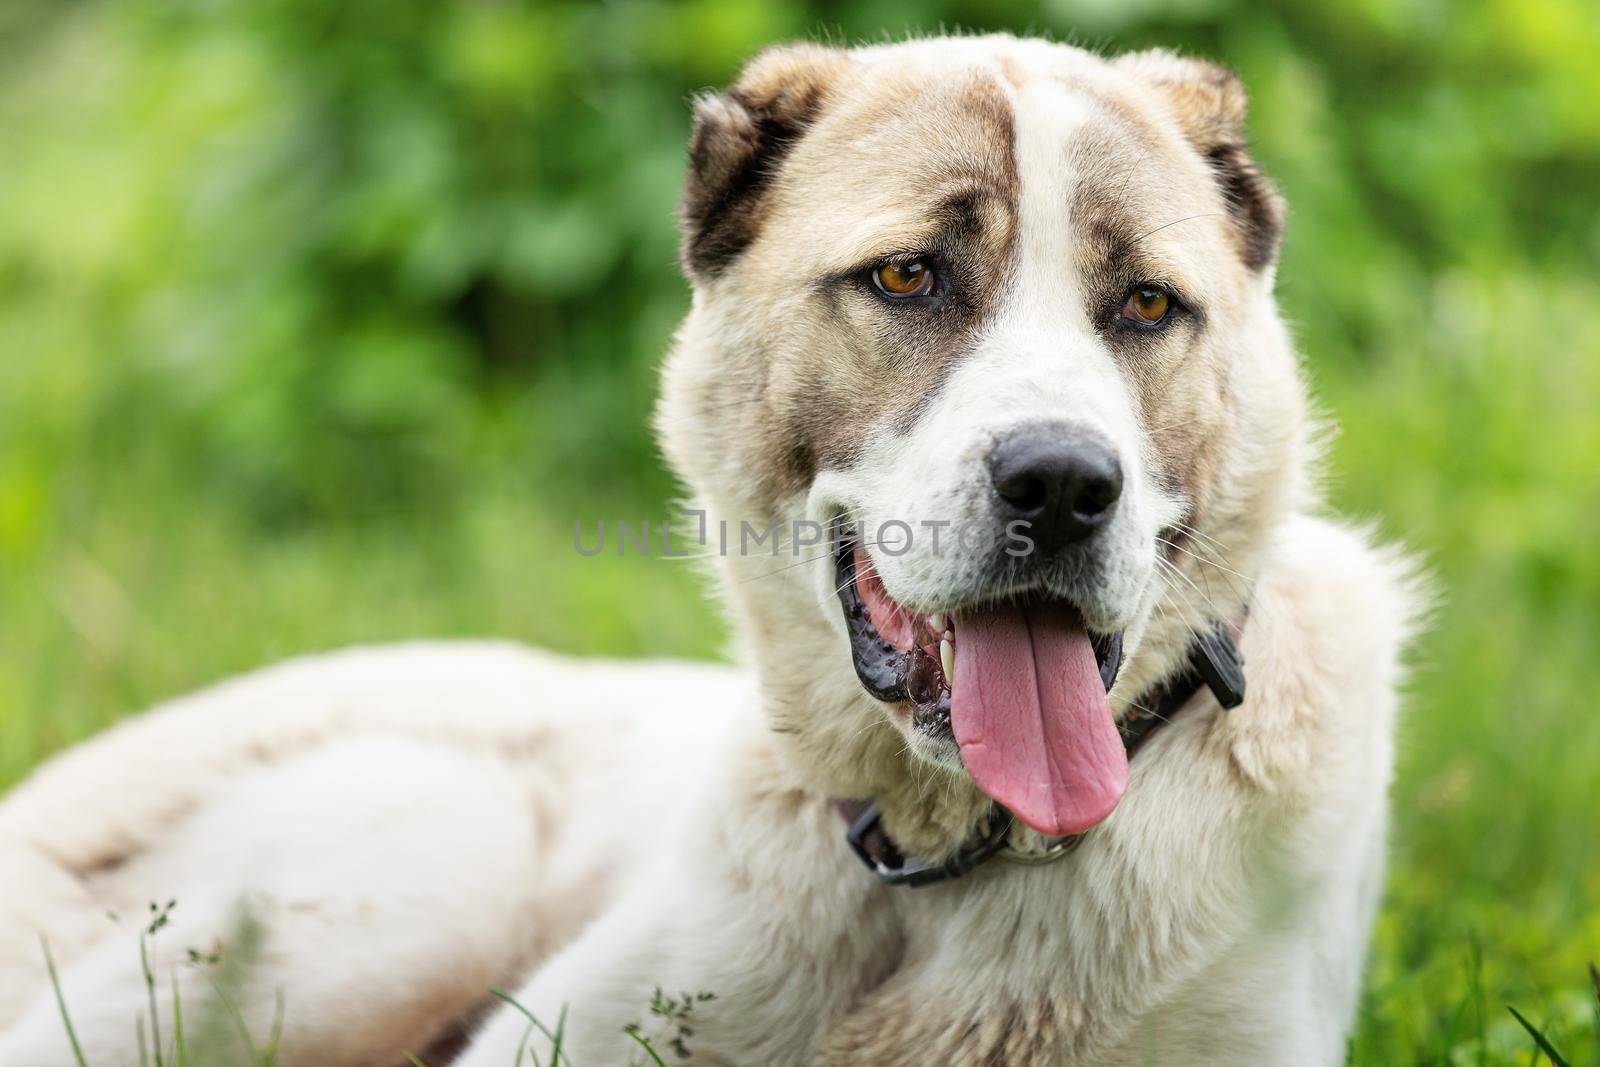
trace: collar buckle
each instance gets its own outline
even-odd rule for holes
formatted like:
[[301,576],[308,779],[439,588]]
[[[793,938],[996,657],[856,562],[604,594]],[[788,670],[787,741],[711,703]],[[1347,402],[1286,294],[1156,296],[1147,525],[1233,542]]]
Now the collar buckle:
[[1222,708],[1233,709],[1243,702],[1246,686],[1242,654],[1225,624],[1219,622],[1213,628],[1196,636],[1191,665],[1213,694]]

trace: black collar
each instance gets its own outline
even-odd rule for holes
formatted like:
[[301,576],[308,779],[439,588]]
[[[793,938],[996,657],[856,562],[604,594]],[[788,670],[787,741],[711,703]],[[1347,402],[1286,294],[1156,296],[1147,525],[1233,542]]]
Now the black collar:
[[[1202,686],[1208,687],[1222,708],[1231,709],[1243,702],[1245,687],[1243,660],[1229,627],[1219,622],[1208,632],[1195,635],[1187,660],[1177,672],[1153,687],[1133,705],[1133,714],[1117,725],[1129,759],[1159,727],[1170,720]],[[1013,817],[1002,807],[996,804],[979,833],[943,862],[928,862],[905,856],[883,829],[877,801],[841,800],[836,803],[849,825],[845,838],[858,857],[887,884],[919,887],[961,877],[1004,850]],[[1016,857],[1025,862],[1046,861],[1068,852],[1082,836],[1058,840],[1036,858],[1021,853]]]

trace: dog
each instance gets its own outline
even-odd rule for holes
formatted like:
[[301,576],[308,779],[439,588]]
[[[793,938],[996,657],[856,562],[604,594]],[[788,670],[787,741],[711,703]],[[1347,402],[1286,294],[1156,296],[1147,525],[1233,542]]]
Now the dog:
[[433,644],[357,650],[292,662],[175,702],[54,759],[0,806],[0,1065],[54,1067],[72,1055],[39,941],[46,937],[79,1043],[95,1065],[136,1063],[135,1020],[152,1023],[136,937],[142,927],[152,970],[196,1014],[212,995],[205,951],[250,955],[233,999],[246,1032],[269,1033],[281,990],[282,1065],[512,1064],[523,1048],[583,1065],[643,1062],[640,1041],[703,1064],[1343,1064],[1381,885],[1402,656],[1424,600],[1406,556],[1320,514],[1314,422],[1273,289],[1284,207],[1244,144],[1245,92],[1229,70],[1159,50],[1107,58],[1058,43],[985,35],[866,46],[779,45],[751,60],[732,90],[698,99],[680,222],[693,303],[665,364],[656,424],[668,458],[693,493],[703,535],[719,570],[743,668],[567,660],[508,645]]

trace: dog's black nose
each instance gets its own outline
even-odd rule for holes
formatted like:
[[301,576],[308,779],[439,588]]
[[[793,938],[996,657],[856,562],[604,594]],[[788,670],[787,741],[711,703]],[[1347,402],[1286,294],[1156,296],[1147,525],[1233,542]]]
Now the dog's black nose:
[[1116,454],[1109,445],[1096,436],[1059,425],[1045,424],[1021,427],[1002,439],[990,452],[988,464],[1003,521],[1024,520],[1030,524],[1027,534],[1043,552],[1086,539],[1109,521],[1122,490],[1122,470]]

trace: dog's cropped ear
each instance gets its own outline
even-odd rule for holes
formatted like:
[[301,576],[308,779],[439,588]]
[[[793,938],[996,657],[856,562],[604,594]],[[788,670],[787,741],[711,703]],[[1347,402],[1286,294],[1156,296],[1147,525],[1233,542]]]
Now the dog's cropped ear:
[[1158,49],[1125,55],[1115,62],[1138,78],[1157,87],[1168,98],[1188,140],[1212,167],[1225,197],[1240,243],[1241,258],[1253,270],[1260,270],[1275,260],[1282,232],[1284,211],[1278,192],[1249,156],[1244,133],[1248,99],[1238,74],[1226,67]]
[[784,158],[824,107],[829,89],[849,61],[843,50],[801,43],[768,48],[748,63],[736,85],[725,93],[700,96],[695,103],[694,128],[689,147],[689,165],[680,212],[683,266],[691,277],[711,277],[744,250],[759,230],[764,193]]

